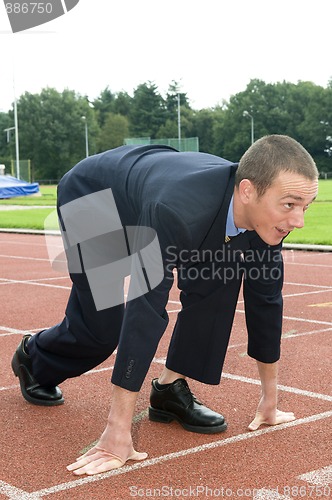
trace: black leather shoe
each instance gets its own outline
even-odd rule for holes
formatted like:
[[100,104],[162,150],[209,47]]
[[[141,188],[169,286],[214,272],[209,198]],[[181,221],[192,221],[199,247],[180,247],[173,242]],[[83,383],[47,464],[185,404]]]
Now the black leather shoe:
[[65,403],[61,391],[58,386],[52,387],[41,386],[32,375],[32,364],[30,356],[25,352],[25,344],[32,335],[25,335],[18,347],[12,359],[12,368],[15,375],[19,378],[22,395],[30,403],[43,406],[53,406]]
[[169,423],[174,420],[178,421],[186,430],[193,432],[207,434],[218,433],[227,430],[227,425],[223,416],[213,411],[205,406],[192,394],[186,381],[180,378],[175,381],[166,388],[161,390],[156,387],[157,378],[152,381],[152,389],[150,397],[149,419],[156,422]]

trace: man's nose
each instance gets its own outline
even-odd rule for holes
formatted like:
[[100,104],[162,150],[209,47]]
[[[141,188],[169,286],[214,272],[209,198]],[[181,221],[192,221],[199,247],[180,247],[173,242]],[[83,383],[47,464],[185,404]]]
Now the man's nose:
[[289,219],[289,223],[292,227],[297,228],[302,228],[304,225],[304,212],[302,208],[300,207],[299,207],[294,211],[293,211]]

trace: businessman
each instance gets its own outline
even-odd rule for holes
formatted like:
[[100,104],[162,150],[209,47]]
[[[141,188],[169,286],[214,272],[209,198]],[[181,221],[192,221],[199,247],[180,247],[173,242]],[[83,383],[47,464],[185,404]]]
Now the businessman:
[[[298,142],[288,136],[270,135],[257,140],[245,153],[238,164],[205,153],[181,153],[165,146],[125,146],[90,157],[80,162],[63,177],[58,186],[58,213],[72,281],[72,288],[63,322],[33,336],[25,336],[15,352],[12,363],[14,373],[19,377],[22,394],[29,403],[41,405],[58,405],[65,401],[58,385],[67,378],[78,376],[102,362],[118,348],[112,378],[111,407],[106,427],[96,446],[66,468],[76,474],[94,474],[120,467],[129,460],[143,460],[148,454],[133,449],[131,426],[138,394],[168,322],[166,307],[175,271],[182,307],[172,334],[165,367],[158,379],[152,381],[149,414],[151,420],[166,423],[176,420],[187,430],[200,433],[223,432],[227,426],[223,415],[208,408],[191,393],[186,377],[214,385],[219,384],[240,289],[243,284],[248,342],[248,355],[256,360],[261,383],[262,393],[255,416],[249,426],[252,431],[262,424],[273,425],[294,420],[294,414],[277,408],[277,381],[282,325],[282,289],[283,281],[282,242],[287,233],[304,225],[304,213],[317,195],[318,173],[312,157]],[[135,262],[134,287],[124,307],[120,262],[133,261],[133,253],[141,256]]]

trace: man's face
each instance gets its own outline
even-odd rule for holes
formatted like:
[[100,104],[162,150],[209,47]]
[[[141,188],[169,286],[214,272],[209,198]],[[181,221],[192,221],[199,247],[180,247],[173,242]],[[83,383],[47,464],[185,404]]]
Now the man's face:
[[267,244],[274,245],[278,245],[286,235],[295,228],[300,228],[304,226],[304,214],[307,208],[317,195],[318,191],[318,180],[313,181],[306,178],[301,175],[289,172],[281,172],[264,194],[260,197],[257,196],[256,190],[252,184],[247,209],[247,222]]

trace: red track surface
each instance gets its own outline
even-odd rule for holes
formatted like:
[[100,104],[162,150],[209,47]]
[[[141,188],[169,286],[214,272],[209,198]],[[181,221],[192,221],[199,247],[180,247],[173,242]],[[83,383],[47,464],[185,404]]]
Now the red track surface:
[[0,390],[1,453],[0,458],[0,498],[33,499],[50,497],[54,499],[117,500],[136,498],[246,498],[254,499],[332,498],[332,465],[331,448],[332,426],[331,366],[332,300],[332,253],[284,251],[286,275],[284,291],[285,315],[280,373],[279,408],[296,413],[297,421],[280,426],[262,428],[254,432],[247,431],[247,426],[253,417],[260,396],[255,362],[246,355],[246,334],[242,301],[239,302],[222,380],[219,387],[206,386],[190,380],[192,391],[207,404],[226,415],[229,426],[225,433],[209,436],[186,432],[176,423],[166,425],[151,422],[146,418],[151,378],[159,374],[179,305],[177,291],[173,290],[169,307],[170,325],[163,338],[139,397],[134,431],[136,449],[150,453],[145,462],[133,462],[118,470],[96,476],[76,478],[64,468],[98,438],[104,427],[109,408],[110,378],[114,356],[94,370],[78,378],[66,381],[62,386],[66,402],[63,406],[47,408],[30,405],[22,399],[17,380],[11,371],[10,364],[13,353],[24,332],[34,333],[61,320],[71,284],[65,273],[54,272],[49,264],[43,235],[0,234],[0,347],[1,351]]

